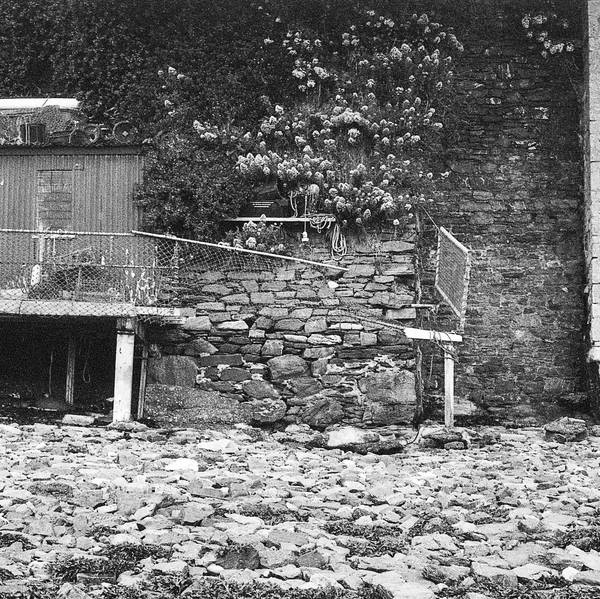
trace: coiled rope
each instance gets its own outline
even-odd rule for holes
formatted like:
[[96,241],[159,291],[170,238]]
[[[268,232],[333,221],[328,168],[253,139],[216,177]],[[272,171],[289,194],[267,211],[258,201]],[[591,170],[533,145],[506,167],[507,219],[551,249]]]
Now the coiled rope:
[[331,238],[331,255],[333,260],[340,261],[345,257],[347,253],[347,245],[345,237],[341,231],[339,223],[335,223],[332,233]]

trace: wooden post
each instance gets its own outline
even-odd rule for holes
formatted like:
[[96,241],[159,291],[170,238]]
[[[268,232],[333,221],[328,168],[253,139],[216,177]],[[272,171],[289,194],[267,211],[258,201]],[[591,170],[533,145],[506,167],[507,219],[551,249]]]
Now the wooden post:
[[75,368],[76,352],[76,339],[72,332],[69,333],[68,342],[67,369],[66,375],[65,400],[68,405],[73,405],[74,403]]
[[114,391],[113,416],[113,422],[131,421],[131,408],[134,354],[135,336],[135,321],[131,318],[117,319],[117,338],[115,364]]
[[444,385],[445,407],[445,427],[454,427],[454,363],[453,346],[450,344],[444,344]]
[[147,343],[144,338],[143,345],[140,372],[137,417],[139,419],[143,418],[146,389],[147,369],[147,364],[149,352]]

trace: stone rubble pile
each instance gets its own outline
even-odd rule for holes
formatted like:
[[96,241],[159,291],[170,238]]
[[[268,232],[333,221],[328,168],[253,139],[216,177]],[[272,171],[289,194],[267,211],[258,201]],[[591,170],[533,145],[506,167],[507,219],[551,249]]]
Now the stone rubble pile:
[[[325,447],[306,446],[318,433],[294,424],[283,432],[270,434],[242,425],[227,431],[160,430],[133,423],[125,427],[101,429],[70,426],[0,424],[0,596],[33,581],[51,581],[57,565],[71,559],[97,564],[64,583],[63,596],[86,598],[103,581],[141,589],[154,577],[164,575],[219,578],[226,581],[276,584],[283,589],[358,588],[365,583],[383,586],[396,599],[427,599],[444,595],[445,589],[459,585],[477,599],[479,582],[510,588],[549,577],[562,578],[569,585],[600,585],[600,474],[600,439],[594,436],[575,444],[546,441],[540,429],[513,431],[490,429],[459,433],[460,439],[443,440],[444,428],[425,432],[419,444],[407,445],[403,453],[388,456],[344,451],[348,445],[382,441],[380,436],[356,429],[335,429],[325,434]],[[139,547],[139,561],[110,581],[102,565],[118,547]],[[428,449],[437,439],[446,449]]]

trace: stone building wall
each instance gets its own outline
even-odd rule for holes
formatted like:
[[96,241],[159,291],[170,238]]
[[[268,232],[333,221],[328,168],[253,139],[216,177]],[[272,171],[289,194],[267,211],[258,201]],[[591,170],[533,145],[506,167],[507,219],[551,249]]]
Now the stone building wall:
[[[440,169],[452,173],[429,211],[437,223],[450,230],[474,252],[464,343],[457,347],[456,394],[459,405],[470,399],[486,419],[523,422],[526,417],[547,418],[560,409],[589,408],[586,369],[586,323],[583,196],[580,141],[580,107],[576,92],[565,75],[526,40],[518,25],[520,11],[532,11],[525,1],[483,0],[453,14],[436,14],[442,22],[455,25],[466,50],[457,69],[457,103],[451,114],[445,150],[440,154]],[[392,331],[362,323],[361,327],[323,300],[354,300],[402,323],[451,330],[457,323],[443,306],[437,316],[413,311],[412,246],[406,245],[378,260],[367,243],[354,243],[344,264],[355,269],[342,277],[334,293],[327,287],[327,275],[298,267],[292,274],[281,271],[232,280],[218,274],[205,284],[213,300],[198,302],[198,329],[156,333],[163,361],[155,358],[154,368],[158,373],[165,358],[178,364],[168,373],[181,371],[181,364],[189,364],[186,397],[170,405],[209,405],[218,396],[238,417],[247,419],[265,394],[275,402],[263,402],[290,421],[301,420],[319,424],[339,420],[363,425],[412,419],[417,401],[409,381],[413,371],[414,352],[409,341]],[[422,344],[426,410],[440,407],[443,389],[441,353],[435,345]],[[433,292],[435,229],[423,214],[423,234],[419,241],[423,303],[440,301]],[[149,393],[150,410],[159,415],[170,391],[156,383],[176,384],[181,380],[156,375]],[[401,268],[392,275],[376,269],[391,258]],[[280,362],[295,370],[292,378],[277,374]],[[396,373],[376,375],[381,379],[372,385],[373,371]],[[455,3],[432,3],[449,11]],[[588,189],[596,189],[588,167]],[[590,240],[595,233],[588,213]],[[587,270],[594,272],[591,258]]]
[[[345,272],[293,262],[258,272],[234,270],[204,272],[195,280],[196,297],[187,297],[187,303],[194,306],[197,314],[181,328],[150,330],[153,352],[149,365],[146,417],[175,424],[206,421],[305,422],[320,428],[336,422],[364,425],[411,423],[417,410],[412,343],[399,331],[355,317],[358,313],[404,326],[414,325],[414,243],[387,235],[378,238],[379,248],[373,246],[373,237],[349,239],[349,253],[339,264],[349,269]],[[314,261],[330,261],[326,238],[313,232],[311,252],[306,252],[298,243],[298,254]]]
[[[450,138],[445,158],[451,182],[441,193],[443,201],[431,209],[434,218],[474,251],[464,342],[458,349],[456,394],[474,402],[490,417],[505,421],[548,417],[557,409],[586,407],[585,323],[581,153],[578,139],[579,121],[578,100],[565,75],[526,41],[522,30],[500,25],[487,40],[463,38],[466,50],[456,74],[460,101],[460,134]],[[424,219],[428,249],[434,248],[435,229]],[[424,277],[424,289],[431,289],[431,259]],[[451,318],[442,310],[441,324],[452,327]],[[434,390],[440,379],[439,372],[430,385]]]

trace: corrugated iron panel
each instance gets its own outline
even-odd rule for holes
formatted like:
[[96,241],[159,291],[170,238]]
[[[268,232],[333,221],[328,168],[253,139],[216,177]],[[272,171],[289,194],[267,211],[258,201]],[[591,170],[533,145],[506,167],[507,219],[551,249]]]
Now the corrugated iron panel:
[[143,158],[128,148],[119,154],[119,148],[107,148],[104,153],[101,148],[83,149],[79,152],[72,148],[42,148],[37,152],[32,148],[10,150],[3,148],[0,154],[0,228],[37,228],[36,190],[37,172],[41,170],[58,170],[71,169],[73,173],[73,228],[77,230],[126,232],[139,226],[139,212],[133,205],[132,197],[135,186],[143,180]]

